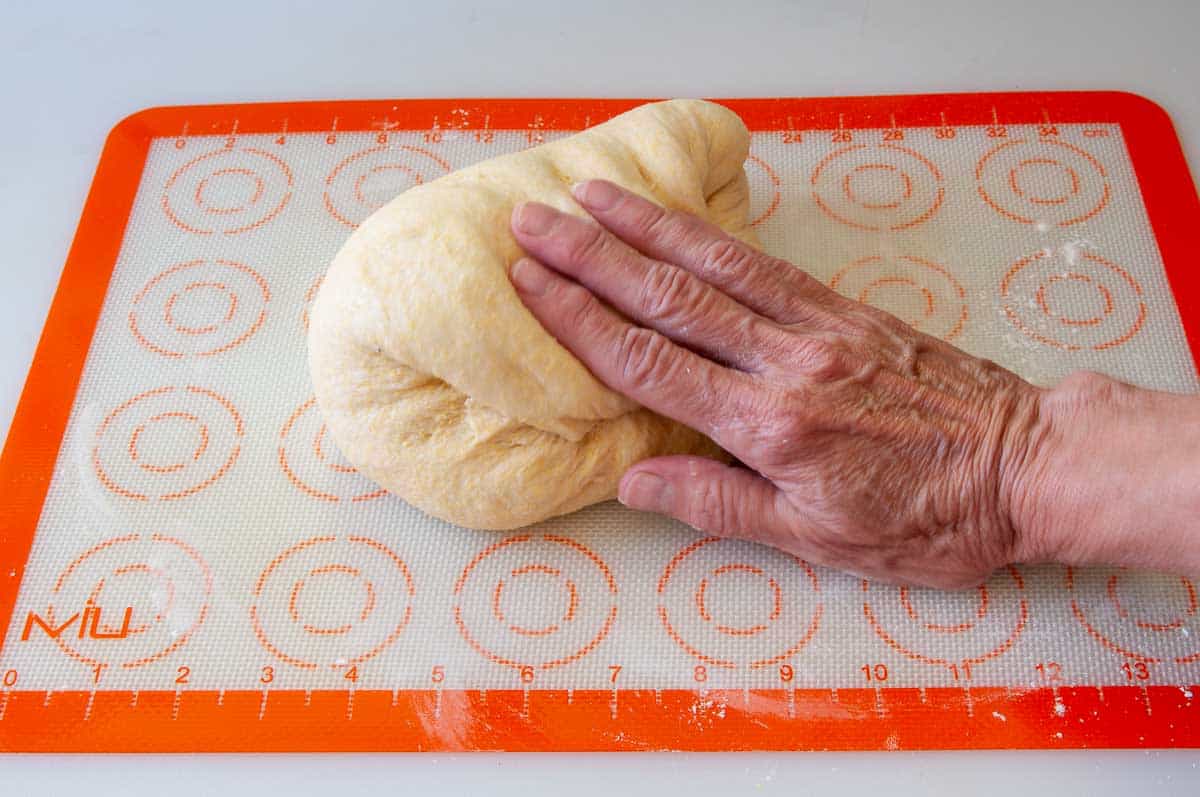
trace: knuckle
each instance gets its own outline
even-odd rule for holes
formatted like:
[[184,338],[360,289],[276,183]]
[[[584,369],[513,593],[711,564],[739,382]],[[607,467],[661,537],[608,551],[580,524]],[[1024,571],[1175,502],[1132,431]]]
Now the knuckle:
[[743,314],[737,316],[729,326],[729,339],[734,342],[748,355],[754,360],[760,362],[776,361],[780,359],[781,345],[787,338],[756,314]]
[[807,391],[792,389],[771,396],[768,402],[757,413],[758,420],[753,426],[754,445],[771,459],[782,458],[789,461],[801,447],[823,428],[820,409]]
[[638,308],[644,318],[658,320],[668,320],[678,316],[682,311],[694,309],[694,291],[688,274],[680,269],[665,265],[655,265],[649,272],[642,285]]
[[689,515],[693,525],[705,531],[716,532],[732,530],[733,520],[731,509],[732,504],[728,499],[728,492],[720,481],[704,480],[696,485],[691,497],[691,504]]
[[623,383],[630,386],[644,386],[662,383],[668,379],[672,368],[672,346],[666,338],[656,332],[641,327],[631,326],[621,336],[618,343],[617,360],[618,373]]
[[566,245],[566,254],[570,262],[578,264],[588,264],[605,258],[611,254],[610,240],[607,232],[597,224],[579,221],[572,225],[574,231]]
[[836,294],[819,280],[801,268],[785,261],[773,258],[779,266],[778,270],[784,277],[781,293],[787,296],[799,296],[811,301],[816,299],[829,297]]
[[745,245],[735,239],[723,236],[711,240],[704,244],[700,259],[705,274],[723,274],[746,273],[751,262],[757,256],[755,252]]
[[796,368],[806,376],[816,381],[832,381],[845,377],[850,372],[844,353],[836,346],[827,341],[818,338],[806,337],[793,344],[791,358]]
[[795,446],[811,432],[809,425],[802,425],[793,410],[789,396],[793,391],[764,390],[749,397],[724,417],[720,427],[713,430],[713,437],[716,442],[743,462],[757,470],[789,459],[795,452]]
[[568,284],[560,289],[561,293],[558,304],[562,309],[563,318],[568,322],[567,329],[572,330],[579,330],[587,328],[593,323],[598,305],[591,293],[577,284]]
[[648,239],[660,240],[666,243],[677,243],[686,232],[686,217],[679,213],[656,204],[648,202],[640,220],[640,228],[644,237]]
[[797,406],[793,406],[778,414],[763,426],[765,442],[768,446],[776,447],[788,452],[800,441],[804,440],[815,431],[817,427],[807,411]]

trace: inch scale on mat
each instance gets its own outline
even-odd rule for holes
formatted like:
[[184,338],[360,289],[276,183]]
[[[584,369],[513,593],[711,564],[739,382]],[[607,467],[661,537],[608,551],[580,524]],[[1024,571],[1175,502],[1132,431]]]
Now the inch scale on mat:
[[[163,368],[262,356],[303,331],[320,275],[274,270],[240,242],[271,234],[306,201],[313,211],[290,235],[324,253],[386,197],[470,161],[566,135],[640,104],[629,100],[463,100],[267,104],[150,109],[127,119],[110,136],[0,467],[0,485],[8,498],[0,549],[0,626],[0,750],[367,750],[884,749],[1199,745],[1191,649],[1179,641],[1197,614],[1195,587],[1185,578],[1148,591],[1061,571],[1013,569],[950,608],[922,592],[889,591],[779,555],[730,550],[664,526],[631,555],[662,562],[632,578],[619,539],[579,531],[469,538],[433,568],[403,538],[379,532],[381,513],[400,511],[332,451],[311,400],[265,410],[236,385],[153,388],[134,395],[84,374],[90,351],[109,351]],[[1157,278],[1179,314],[1173,363],[1183,374],[1200,348],[1200,285],[1189,265],[1200,208],[1168,117],[1142,99],[1112,92],[726,101],[750,126],[754,222],[769,248],[791,255],[796,228],[811,233],[839,259],[804,261],[837,289],[866,298],[967,347],[1017,340],[1014,352],[1147,360],[1140,346],[1169,327],[1150,279]],[[1135,194],[1166,274],[1132,273],[1126,256],[1085,252],[1069,272],[1034,274],[1050,254],[1005,249],[1003,280],[948,267],[937,224],[968,207],[1003,240],[1092,224]],[[308,513],[354,511],[375,532],[342,536],[302,535],[270,553],[225,547],[221,535],[184,539],[203,514],[170,514],[244,479],[270,482]],[[139,527],[77,544],[65,532],[51,478],[73,454],[70,423],[83,427],[81,485]],[[180,262],[119,280],[148,239]],[[862,239],[900,239],[915,251],[863,255],[853,247]],[[331,617],[314,594],[355,595],[354,617]],[[986,668],[1011,654],[1019,639],[1031,651],[1002,678]],[[1071,639],[1030,639],[1029,623],[1040,619]],[[860,635],[874,647],[838,653],[838,633]],[[613,514],[600,508],[569,525],[608,524]],[[442,661],[446,627],[465,658]],[[411,656],[384,661],[397,639],[412,640]],[[627,627],[643,604],[659,612],[632,631]],[[562,650],[553,647],[568,629],[581,632]],[[966,168],[954,161],[954,146],[972,154]],[[444,620],[429,624],[431,592]],[[1144,636],[1130,643],[1123,622]]]

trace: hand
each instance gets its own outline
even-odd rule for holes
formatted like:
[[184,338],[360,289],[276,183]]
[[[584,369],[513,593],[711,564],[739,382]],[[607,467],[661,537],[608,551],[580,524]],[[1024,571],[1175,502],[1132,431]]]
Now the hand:
[[606,385],[655,411],[702,431],[744,464],[730,466],[702,457],[661,457],[640,462],[623,475],[620,501],[634,508],[668,514],[708,533],[756,540],[820,563],[888,581],[954,588],[975,585],[997,567],[1034,553],[1015,523],[1013,486],[1019,479],[1037,420],[1039,390],[997,366],[912,329],[891,315],[842,297],[791,264],[761,253],[690,214],[669,211],[605,181],[577,185],[574,195],[600,225],[530,202],[514,210],[512,229],[529,256],[515,264],[510,277],[530,311]]

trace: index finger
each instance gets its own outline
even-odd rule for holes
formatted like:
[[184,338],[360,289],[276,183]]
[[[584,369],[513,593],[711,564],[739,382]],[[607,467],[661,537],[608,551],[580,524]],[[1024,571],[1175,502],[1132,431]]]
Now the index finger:
[[601,303],[590,291],[531,258],[524,258],[513,265],[511,279],[524,303],[548,332],[580,359],[601,382],[652,410],[702,432],[722,445],[731,421],[742,415],[751,393],[750,377],[743,372],[728,369],[677,345],[659,332],[632,324]]
[[782,323],[790,323],[806,315],[803,305],[809,302],[826,300],[837,295],[795,265],[768,255],[732,237],[720,228],[692,214],[668,209],[606,180],[594,179],[577,184],[573,189],[574,196],[593,217],[619,238],[649,257],[676,265],[689,271],[757,313]]

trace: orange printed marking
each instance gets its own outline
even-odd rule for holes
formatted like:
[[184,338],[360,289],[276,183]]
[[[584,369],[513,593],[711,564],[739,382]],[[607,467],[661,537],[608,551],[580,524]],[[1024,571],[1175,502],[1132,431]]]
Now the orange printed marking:
[[140,540],[140,535],[135,533],[104,541],[86,550],[70,563],[59,576],[51,592],[60,592],[65,581],[84,561],[98,553],[114,546]]
[[872,289],[896,286],[902,286],[914,288],[921,293],[925,301],[924,317],[929,318],[934,314],[935,306],[935,298],[931,290],[908,277],[882,277],[874,280],[860,291],[858,301],[868,304]]
[[[758,566],[740,562],[733,562],[718,566],[700,579],[693,596],[697,613],[705,621],[711,623],[718,632],[733,637],[755,636],[768,630],[769,626],[761,623],[743,627],[735,627],[716,623],[707,596],[710,580],[732,572],[743,572],[766,580],[772,594],[772,607],[767,623],[781,619],[783,611],[783,596],[778,582]],[[671,621],[666,605],[661,602],[658,608],[660,621],[669,637],[687,653],[705,664],[735,670],[739,665],[731,659],[706,653],[687,640]],[[749,668],[756,669],[783,661],[793,656],[809,642],[818,630],[823,612],[823,605],[818,602],[806,629],[799,640],[781,654],[749,661]],[[660,595],[664,594],[668,583],[684,560],[701,548],[720,541],[720,537],[707,537],[696,541],[683,548],[668,563],[659,580],[657,590]],[[819,593],[820,589],[816,574],[808,563],[794,556],[787,557],[805,572],[815,593]]]
[[[202,214],[220,217],[233,217],[251,210],[263,199],[266,180],[251,169],[243,167],[218,169],[200,179],[192,194],[193,206]],[[171,222],[184,231],[200,235],[210,235],[218,230],[214,227],[203,227],[192,224],[183,219],[171,202],[172,189],[193,170],[211,158],[227,157],[236,152],[245,153],[263,158],[272,163],[284,177],[286,186],[278,201],[246,224],[221,230],[224,234],[234,235],[260,228],[278,216],[290,200],[294,181],[290,167],[279,157],[267,151],[252,147],[245,147],[238,150],[225,147],[196,156],[178,168],[168,179],[161,200],[161,206]],[[247,174],[256,180],[256,188],[251,200],[242,207],[223,207],[210,205],[203,199],[208,178],[227,174]]]
[[670,621],[666,608],[660,604],[658,608],[660,621],[671,639],[684,650],[695,658],[707,664],[728,669],[736,669],[737,665],[730,660],[714,658],[705,654],[694,647],[683,638]]
[[[141,393],[121,404],[108,415],[98,427],[92,453],[93,470],[102,484],[116,494],[139,501],[151,500],[149,494],[137,491],[120,484],[106,470],[100,456],[100,443],[104,434],[115,419],[139,402],[155,396],[165,395],[179,389],[174,387],[163,387]],[[154,422],[171,417],[190,419],[195,417],[190,413],[161,413],[135,428],[126,447],[128,455],[143,471],[152,475],[166,475],[183,470],[176,463],[160,466],[140,461],[137,444],[145,427]],[[188,487],[156,496],[160,500],[174,500],[192,495],[208,487],[228,472],[240,454],[240,445],[235,443],[226,459],[211,475]],[[243,436],[244,429],[240,414],[227,399],[208,389],[190,386],[183,390],[191,393],[205,396],[219,403],[229,414],[238,437]],[[207,451],[209,436],[208,427],[196,418],[201,428],[201,440],[192,457],[193,461],[198,461],[200,456]]]
[[[1082,195],[1082,181],[1074,169],[1052,158],[1030,158],[1022,160],[1008,172],[1007,186],[1014,196],[1035,205],[1065,205],[1071,198]],[[1028,164],[1056,165],[1066,171],[1071,180],[1072,189],[1065,197],[1029,197],[1020,187],[1017,172]],[[1101,196],[1095,205],[1079,215],[1056,222],[1058,227],[1067,227],[1093,218],[1106,207],[1111,197],[1111,190],[1104,167],[1091,153],[1067,142],[1042,138],[1036,146],[1058,147],[1081,157],[1103,181]],[[990,194],[984,184],[984,173],[991,160],[999,154],[1012,148],[1030,144],[1029,140],[1017,139],[999,144],[983,156],[976,166],[975,174],[978,192],[983,201],[997,213],[1017,222],[1031,225],[1036,223],[1035,219],[1005,207],[1003,202]]]
[[[772,592],[772,610],[768,620],[773,621],[782,614],[782,594],[777,582],[757,566],[741,563],[730,563],[713,569],[711,576],[715,578],[730,572],[745,572],[765,579]],[[720,632],[732,636],[752,636],[767,631],[767,624],[757,624],[745,627],[737,627],[715,624],[715,628]],[[708,578],[702,578],[696,594],[697,609],[701,617],[712,623],[713,619],[705,604],[704,596],[707,588]]]
[[[288,457],[285,443],[300,417],[316,406],[316,400],[314,396],[299,406],[287,420],[281,430],[277,460],[286,477],[294,486],[313,498],[331,503],[337,503],[345,499],[353,503],[377,499],[388,494],[385,489],[379,488],[356,494],[347,498],[316,488],[304,481],[296,471]],[[311,446],[318,461],[331,470],[342,475],[358,474],[356,469],[327,460],[322,444],[323,436],[327,432],[323,423],[313,439]]]
[[496,587],[493,592],[492,607],[493,615],[498,622],[507,624],[507,619],[501,609],[501,605],[502,594],[505,582],[502,579],[497,581]]
[[[181,633],[172,636],[172,640],[167,646],[153,653],[120,663],[121,669],[136,669],[166,659],[189,642],[192,637],[206,620],[209,608],[208,600],[212,590],[211,570],[195,548],[176,538],[156,533],[149,537],[150,542],[168,544],[177,548],[193,561],[203,578],[204,600],[193,623]],[[51,592],[60,593],[67,580],[84,562],[100,553],[118,546],[142,541],[143,537],[135,533],[107,540],[90,548],[71,562],[60,574]],[[167,579],[168,589],[167,608],[155,616],[154,623],[162,623],[174,603],[175,589],[172,580],[163,571],[155,569],[144,563],[134,563],[114,569],[114,574],[121,575],[136,572],[145,572],[159,574]],[[93,669],[115,666],[110,662],[86,655],[68,645],[63,635],[52,639],[59,650],[72,659]],[[149,632],[149,624],[129,628],[131,636]],[[104,587],[104,578],[93,587],[90,594],[95,600]],[[47,621],[54,624],[54,606],[47,608]]]
[[310,286],[304,295],[301,315],[303,330],[308,331],[310,320],[310,308],[323,281],[323,276],[316,279]]
[[147,494],[128,489],[114,481],[105,470],[100,459],[98,446],[93,448],[92,455],[92,464],[93,470],[101,484],[114,493],[123,497],[139,501],[149,501],[150,497]]
[[665,591],[666,585],[674,571],[685,558],[706,545],[719,541],[720,537],[711,536],[700,539],[690,544],[676,554],[669,562],[658,582],[657,587],[657,591],[660,595]]
[[[253,594],[257,601],[250,607],[251,621],[255,637],[266,650],[284,662],[302,669],[313,670],[322,667],[319,663],[288,654],[273,643],[267,634],[259,613],[258,599],[262,598],[265,585],[285,561],[299,553],[318,546],[336,542],[338,537],[322,536],[302,541],[291,546],[272,559],[256,581]],[[396,641],[411,621],[413,607],[410,603],[397,623],[381,641],[368,649],[353,656],[346,656],[326,666],[336,669],[356,666],[376,656]],[[309,577],[338,573],[360,578],[366,587],[364,604],[359,614],[360,620],[366,620],[378,603],[377,593],[371,581],[364,578],[358,568],[339,563],[333,563],[309,569]],[[298,606],[299,594],[302,590],[304,578],[293,584],[288,599],[287,610],[290,618],[310,634],[323,637],[348,634],[352,629],[352,624],[328,628],[305,623],[300,616]],[[398,569],[404,578],[407,592],[410,598],[416,593],[408,566],[392,551],[377,541],[366,537],[351,536],[346,538],[351,544],[363,545],[384,554]]]
[[[1017,622],[1006,639],[981,655],[966,657],[958,661],[954,661],[924,654],[913,650],[901,644],[882,627],[869,601],[864,599],[863,612],[869,625],[879,638],[896,651],[909,658],[927,664],[954,669],[961,665],[978,665],[1002,655],[1012,648],[1028,623],[1028,604],[1023,594],[1024,586],[1023,578],[1015,568],[1008,566],[1008,572],[1018,589],[1022,594],[1019,600]],[[870,587],[868,580],[862,580],[862,589],[865,595]]]
[[[492,610],[494,618],[507,626],[510,631],[525,636],[546,636],[557,632],[561,628],[558,623],[535,629],[522,626],[507,619],[501,607],[501,598],[506,581],[499,579],[493,594]],[[511,571],[510,575],[514,578],[532,573],[540,573],[562,579],[562,574],[559,569],[543,564],[529,564]],[[568,594],[568,605],[560,622],[572,621],[578,602],[578,594],[577,587],[571,579],[565,578],[563,582]]]
[[[1180,581],[1187,594],[1188,602],[1184,615],[1166,623],[1160,623],[1148,621],[1137,618],[1132,618],[1135,625],[1140,628],[1158,632],[1176,631],[1185,625],[1187,618],[1194,616],[1199,608],[1195,587],[1187,577],[1180,577]],[[1117,592],[1119,574],[1114,574],[1108,579],[1106,590],[1110,599],[1120,616],[1125,619],[1131,619],[1129,611],[1122,605]]]
[[611,593],[615,595],[618,591],[616,582],[606,564],[591,550],[575,540],[561,536],[547,533],[542,535],[544,539],[572,548],[585,556],[600,570]]
[[[537,573],[562,579],[568,594],[568,604],[561,621],[542,628],[529,628],[511,622],[502,609],[501,602],[506,582],[501,578],[491,591],[492,617],[510,632],[521,636],[548,638],[560,631],[562,623],[574,620],[580,602],[578,588],[572,579],[564,577],[561,568],[541,563],[532,563],[510,569],[510,578]],[[616,617],[617,607],[613,604],[595,635],[586,643],[568,655],[547,659],[537,663],[523,662],[499,654],[486,647],[473,635],[462,615],[461,606],[456,602],[453,611],[455,622],[461,636],[473,650],[491,662],[522,671],[530,667],[546,670],[572,663],[590,654],[609,633]],[[532,535],[516,535],[501,540],[484,548],[472,558],[455,583],[454,594],[461,595],[472,573],[485,559],[510,546],[532,541]],[[616,584],[608,568],[596,554],[572,539],[552,534],[540,534],[540,538],[572,549],[588,558],[599,571],[607,583],[612,594],[616,595]]]
[[695,596],[695,602],[697,606],[697,610],[701,618],[708,622],[712,622],[713,618],[708,612],[705,600],[705,594],[709,580],[705,577],[700,579]]
[[[848,200],[865,208],[874,210],[879,209],[896,209],[912,196],[913,190],[911,177],[905,172],[900,171],[892,164],[863,164],[856,167],[845,174],[842,181],[843,191]],[[861,174],[872,171],[881,171],[898,175],[901,180],[901,188],[900,197],[890,202],[871,202],[859,197],[853,187],[852,179]]]
[[[810,177],[814,201],[822,211],[835,220],[854,228],[869,231],[901,231],[921,225],[933,217],[939,210],[945,199],[942,173],[930,159],[913,149],[893,143],[883,143],[873,147],[885,153],[898,152],[914,159],[921,164],[934,181],[936,190],[929,206],[911,218],[890,223],[864,223],[838,212],[817,190],[823,172],[841,157],[853,152],[872,149],[869,145],[852,145],[831,152],[820,161]],[[857,206],[869,211],[886,211],[899,210],[913,195],[913,178],[909,173],[896,165],[882,162],[857,165],[843,176],[840,182],[843,195]],[[902,198],[894,203],[873,203],[861,201],[854,192],[852,184],[854,176],[874,170],[899,174],[903,183]]]
[[383,206],[383,202],[369,200],[362,192],[362,186],[365,181],[376,174],[387,171],[400,171],[412,178],[415,184],[419,185],[423,183],[423,178],[416,170],[401,164],[387,164],[373,167],[368,171],[359,175],[354,182],[353,191],[356,200],[365,206],[377,209]]
[[209,324],[202,327],[187,326],[176,321],[173,314],[174,306],[179,299],[188,293],[206,288],[222,291],[226,296],[228,303],[224,319],[226,323],[233,319],[238,303],[237,295],[227,286],[221,283],[211,282],[193,282],[186,286],[182,293],[172,293],[163,309],[166,323],[181,333],[192,335],[203,335],[212,333],[218,329],[218,324]]
[[[941,276],[954,292],[959,301],[959,311],[953,325],[944,336],[944,340],[951,340],[960,334],[964,328],[969,316],[965,290],[947,269],[934,262],[922,258],[910,256],[901,256],[897,259],[903,263],[912,264]],[[926,307],[924,319],[932,318],[936,311],[937,299],[934,292],[911,276],[900,274],[888,274],[875,279],[860,290],[856,297],[858,301],[865,303],[870,301],[873,289],[900,286],[916,288],[922,293]],[[884,258],[880,256],[869,256],[853,262],[834,275],[830,282],[830,288],[836,290],[854,271],[884,264]],[[922,319],[906,319],[913,326],[920,328]]]
[[[1000,285],[1001,295],[1005,302],[1003,309],[1011,323],[1031,338],[1041,343],[1068,351],[1079,351],[1084,346],[1049,337],[1028,326],[1022,319],[1010,301],[1010,287],[1017,274],[1029,266],[1050,256],[1044,251],[1040,251],[1016,262],[1003,277]],[[1090,345],[1093,350],[1102,351],[1122,345],[1134,337],[1143,327],[1148,313],[1147,306],[1142,299],[1143,291],[1139,283],[1123,268],[1095,254],[1086,252],[1080,255],[1085,260],[1103,267],[1119,277],[1133,292],[1137,298],[1138,306],[1137,316],[1127,329],[1117,336],[1109,340]],[[1078,282],[1090,282],[1100,287],[1101,283],[1093,278],[1079,273],[1071,273],[1064,277],[1051,276],[1046,283],[1053,284],[1067,279]],[[1045,297],[1044,288],[1048,286],[1042,283],[1035,293],[1036,302],[1047,315],[1051,315]],[[1106,286],[1101,291],[1106,307],[1104,317],[1110,315],[1115,304],[1112,293]],[[1055,317],[1062,323],[1074,326],[1092,326],[1091,319],[1074,319]]]
[[513,570],[511,574],[513,577],[530,573],[541,573],[557,577],[562,575],[559,569],[543,564],[529,564]]
[[[1014,194],[1036,204],[1055,205],[1063,204],[1081,192],[1081,181],[1076,171],[1068,166],[1048,158],[1032,158],[1020,161],[1017,166],[1010,169],[1008,177],[1010,187]],[[1046,165],[1055,166],[1065,171],[1069,178],[1071,184],[1070,188],[1059,195],[1047,197],[1030,194],[1023,190],[1020,183],[1020,173],[1029,167],[1036,165]]]
[[329,460],[323,447],[323,442],[327,432],[327,425],[323,423],[318,430],[313,440],[313,450],[318,460],[324,463],[327,467],[340,473],[352,474],[358,472],[355,468],[335,462]]
[[516,535],[501,540],[486,547],[473,557],[456,581],[453,590],[454,594],[459,594],[474,568],[485,559],[497,551],[514,544],[527,542],[533,538],[529,535]]
[[[343,224],[352,228],[357,227],[357,222],[347,217],[336,205],[329,191],[342,172],[360,160],[378,153],[402,151],[414,153],[431,160],[446,173],[453,171],[453,167],[438,155],[424,148],[407,145],[395,145],[384,144],[362,150],[347,157],[337,164],[326,178],[326,189],[323,196],[323,204],[330,215]],[[402,170],[412,175],[418,184],[424,181],[422,176],[415,170],[397,163],[378,165],[355,178],[352,189],[355,200],[370,210],[376,209],[379,205],[368,201],[362,193],[362,183],[368,176],[381,170],[390,168]]]
[[416,592],[415,582],[407,565],[395,552],[376,540],[365,537],[352,535],[347,538],[351,543],[360,544],[372,549],[386,556],[400,572],[404,579],[406,592],[410,598],[415,596]]
[[[1046,282],[1039,286],[1036,293],[1036,300],[1045,315],[1052,317],[1064,324],[1075,326],[1094,326],[1103,322],[1114,310],[1114,301],[1111,293],[1107,287],[1084,274],[1069,273],[1065,275],[1051,275]],[[1055,314],[1051,312],[1046,299],[1046,290],[1063,281],[1072,281],[1091,285],[1099,291],[1104,302],[1104,309],[1096,315],[1081,319],[1072,318],[1062,314]]]
[[[200,209],[210,213],[221,214],[233,214],[245,211],[250,206],[258,203],[265,190],[265,181],[261,176],[246,168],[224,168],[216,171],[200,180],[196,188],[194,197],[195,203]],[[255,187],[252,195],[243,205],[229,207],[214,205],[205,200],[204,195],[210,179],[234,174],[248,177],[255,182]]]
[[[792,658],[809,643],[818,631],[823,615],[823,604],[817,604],[814,610],[808,626],[800,638],[791,646],[780,654],[762,659],[751,661],[749,667],[754,670],[774,665]],[[810,576],[815,580],[815,573]]]
[[[191,355],[203,357],[220,354],[239,346],[260,329],[266,318],[266,307],[271,297],[270,289],[265,279],[257,272],[244,264],[228,260],[218,259],[213,261],[216,265],[242,273],[252,279],[259,290],[263,305],[256,317],[248,323],[247,327],[231,340],[211,348],[195,352],[186,352],[171,348],[151,340],[152,335],[142,329],[138,320],[139,306],[151,291],[165,280],[187,269],[204,267],[208,261],[197,260],[181,263],[167,269],[151,278],[134,298],[133,306],[128,315],[128,324],[131,332],[140,345],[160,355],[175,358]],[[166,324],[178,333],[200,338],[213,335],[221,331],[221,325],[213,324],[202,327],[188,327],[175,322],[173,311],[180,294],[172,293],[166,300],[163,311]],[[198,281],[188,284],[184,289],[184,293],[201,288],[212,288],[224,291],[230,299],[223,323],[230,323],[234,318],[239,302],[236,293],[225,284],[213,281]]]
[[147,421],[137,426],[130,437],[128,448],[130,458],[145,470],[154,473],[171,473],[183,470],[186,466],[186,460],[164,465],[153,464],[144,461],[140,455],[138,445],[140,437],[150,424],[161,422],[173,418],[177,418],[189,421],[197,425],[200,432],[198,442],[190,457],[194,461],[198,461],[209,446],[209,435],[208,428],[198,417],[191,413],[179,411],[171,411],[156,414]]
[[[162,580],[166,587],[167,596],[165,608],[154,616],[154,622],[160,622],[170,613],[175,601],[175,588],[174,581],[162,570],[150,567],[147,563],[137,563],[116,568],[112,574],[118,577],[134,573],[146,573]],[[102,577],[97,582],[86,600],[93,605],[100,605],[100,598],[107,581]],[[130,636],[145,633],[152,625],[148,623],[143,623],[139,625],[129,625],[127,632]],[[117,633],[120,629],[103,623],[100,627],[104,633]]]
[[[340,564],[330,564],[310,570],[308,576],[313,577],[334,573],[348,575],[360,579],[365,588],[364,606],[360,611],[360,620],[364,621],[368,618],[376,603],[375,590],[371,580],[363,578],[361,571],[351,566]],[[308,633],[316,635],[340,635],[348,633],[353,627],[352,623],[334,627],[321,627],[305,622],[299,615],[298,604],[300,594],[307,583],[307,579],[299,579],[294,584],[289,596],[288,607],[289,616]]]
[[535,667],[544,671],[567,665],[579,660],[591,653],[609,633],[616,617],[617,609],[615,605],[611,607],[598,632],[583,646],[571,654],[534,664],[523,663],[497,654],[483,646],[470,632],[462,617],[461,607],[456,604],[453,608],[454,620],[463,639],[477,653],[493,663],[520,670],[526,667]]
[[980,585],[977,590],[979,597],[979,605],[976,611],[976,620],[969,620],[953,625],[949,625],[925,621],[920,618],[912,604],[908,587],[904,586],[899,589],[899,600],[906,612],[912,620],[931,632],[949,634],[963,633],[974,628],[977,620],[983,619],[987,615],[988,599],[988,593],[985,585]]
[[750,226],[754,227],[760,225],[773,215],[781,204],[781,188],[782,182],[779,176],[765,160],[751,154],[747,156],[747,161],[755,163],[763,169],[767,175],[773,189],[772,198],[766,210],[750,222]]

